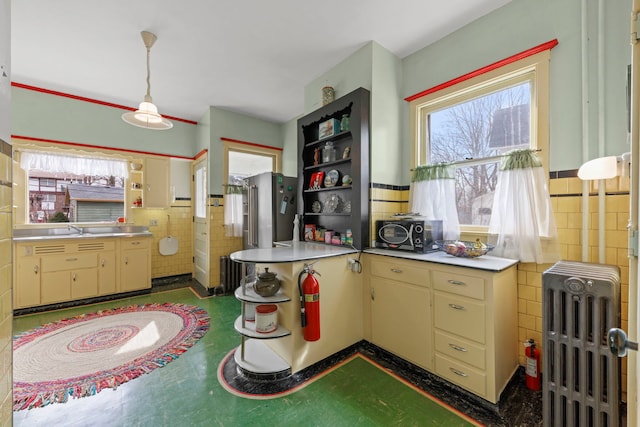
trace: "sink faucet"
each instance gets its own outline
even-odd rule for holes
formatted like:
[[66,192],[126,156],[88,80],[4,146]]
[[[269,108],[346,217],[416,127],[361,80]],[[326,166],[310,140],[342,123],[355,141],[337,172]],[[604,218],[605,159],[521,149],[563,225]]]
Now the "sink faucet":
[[69,224],[68,227],[69,230],[74,230],[78,232],[81,236],[83,233],[83,228],[79,227]]

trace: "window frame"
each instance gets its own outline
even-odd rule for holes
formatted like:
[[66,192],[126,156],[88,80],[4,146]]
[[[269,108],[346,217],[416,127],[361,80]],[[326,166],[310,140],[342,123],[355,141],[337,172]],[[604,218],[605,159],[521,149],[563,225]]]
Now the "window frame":
[[[550,50],[543,51],[514,61],[502,66],[413,99],[409,101],[410,113],[411,145],[410,156],[410,169],[412,170],[418,166],[428,164],[427,130],[423,125],[425,116],[434,111],[482,96],[500,89],[510,87],[519,82],[530,81],[531,87],[530,124],[531,128],[530,147],[539,151],[538,155],[548,178],[549,126],[549,74]],[[488,233],[488,226],[461,224],[460,229],[462,233],[484,234]],[[493,157],[487,157],[477,160],[464,160],[452,163],[464,167],[485,163]],[[501,155],[494,158],[500,159]]]

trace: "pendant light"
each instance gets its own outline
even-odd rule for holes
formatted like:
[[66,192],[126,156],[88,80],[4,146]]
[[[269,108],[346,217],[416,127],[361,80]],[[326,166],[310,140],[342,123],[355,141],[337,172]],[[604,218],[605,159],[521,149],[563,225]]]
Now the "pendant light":
[[156,130],[165,130],[173,128],[173,123],[160,115],[156,107],[152,102],[152,98],[150,92],[150,50],[157,39],[156,35],[147,31],[142,31],[141,35],[147,50],[147,91],[143,102],[139,103],[139,108],[134,112],[127,112],[122,115],[122,119],[126,122],[132,125],[144,128]]

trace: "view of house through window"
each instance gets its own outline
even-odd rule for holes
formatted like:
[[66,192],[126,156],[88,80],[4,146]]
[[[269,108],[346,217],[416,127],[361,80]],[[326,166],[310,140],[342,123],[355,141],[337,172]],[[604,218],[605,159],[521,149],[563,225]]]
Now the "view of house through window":
[[28,175],[27,218],[29,223],[74,222],[114,222],[125,214],[125,200],[126,162],[120,160],[94,159],[35,153],[22,153],[21,165]]
[[[500,163],[504,154],[517,149],[531,149],[542,150],[539,156],[543,167],[547,168],[549,79],[549,50],[508,61],[503,65],[486,71],[480,70],[471,77],[454,79],[455,83],[442,85],[410,99],[413,142],[411,168],[424,165],[449,164],[455,168],[455,198],[460,230],[485,232],[490,222]],[[430,197],[426,194],[416,194],[416,197]]]
[[428,131],[428,147],[429,163],[459,163],[456,168],[456,201],[460,223],[472,225],[488,225],[490,217],[500,158],[495,157],[511,150],[530,147],[530,99],[531,85],[529,81],[510,87],[504,88],[488,94],[434,111],[425,113],[426,127]]

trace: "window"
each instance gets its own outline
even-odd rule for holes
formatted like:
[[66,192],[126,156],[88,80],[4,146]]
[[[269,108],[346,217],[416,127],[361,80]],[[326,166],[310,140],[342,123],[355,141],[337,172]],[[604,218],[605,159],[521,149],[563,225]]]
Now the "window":
[[502,154],[514,149],[530,148],[544,150],[540,157],[545,165],[548,142],[548,50],[528,57],[429,94],[411,101],[411,109],[413,136],[412,168],[421,165],[444,163],[454,164],[456,168],[456,204],[461,231],[484,231],[489,223],[499,164]]
[[99,157],[86,153],[75,155],[33,151],[22,151],[20,155],[20,166],[25,172],[28,183],[25,223],[62,222],[113,222],[124,215],[125,183],[127,176],[127,162],[123,160]]

